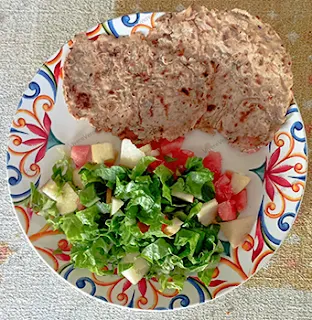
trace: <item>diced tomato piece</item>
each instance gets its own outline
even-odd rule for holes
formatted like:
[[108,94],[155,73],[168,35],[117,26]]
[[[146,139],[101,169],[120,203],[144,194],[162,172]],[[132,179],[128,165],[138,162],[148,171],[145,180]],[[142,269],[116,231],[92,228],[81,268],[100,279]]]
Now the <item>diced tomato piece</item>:
[[239,193],[237,194],[232,197],[232,200],[235,201],[235,205],[238,212],[240,212],[244,210],[246,208],[247,204],[247,191],[248,190],[244,189]]
[[233,175],[233,171],[229,170],[227,170],[226,169],[225,174],[231,181]]
[[90,162],[92,159],[91,150],[91,146],[89,145],[84,145],[82,146],[73,146],[71,150],[71,157],[73,160],[77,168],[80,168],[88,162]]
[[206,157],[203,160],[204,167],[207,168],[214,173],[215,177],[215,181],[220,177],[222,168],[222,158],[220,153],[218,152],[210,151]]
[[226,175],[222,175],[217,181],[215,184],[216,198],[216,199],[218,202],[219,203],[223,202],[232,198],[233,194],[232,186],[231,185],[231,181]]
[[224,221],[228,221],[235,220],[237,217],[237,213],[235,205],[235,203],[233,200],[229,200],[224,202],[223,202],[218,205],[218,214],[220,218]]
[[138,225],[139,228],[142,233],[145,233],[149,230],[150,226],[143,223],[139,221],[137,225]]
[[185,138],[183,136],[172,141],[169,141],[166,139],[161,140],[160,145],[160,149],[162,154],[166,155],[175,151],[177,151],[181,149],[183,143]]

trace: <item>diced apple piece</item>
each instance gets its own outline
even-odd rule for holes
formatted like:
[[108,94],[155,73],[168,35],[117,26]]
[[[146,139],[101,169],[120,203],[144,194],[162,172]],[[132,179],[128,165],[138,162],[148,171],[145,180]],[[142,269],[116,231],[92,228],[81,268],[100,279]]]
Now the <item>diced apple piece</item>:
[[217,203],[216,199],[213,199],[203,205],[201,210],[200,211],[197,215],[199,222],[206,226],[210,225],[215,219],[217,215],[218,205],[218,201]]
[[74,212],[77,208],[77,206],[79,199],[78,195],[76,193],[71,186],[67,183],[63,186],[63,189],[59,192],[58,188],[56,184],[53,180],[50,180],[44,187],[43,185],[42,192],[44,193],[53,200],[56,201],[56,206],[60,214],[64,215],[70,213]]
[[92,161],[95,163],[102,164],[105,162],[115,161],[115,152],[112,144],[110,143],[103,143],[101,144],[95,144],[91,146],[92,154]]
[[124,139],[122,142],[121,147],[120,161],[120,165],[122,165],[132,169],[133,168],[135,167],[141,158],[145,157],[145,153],[139,149],[128,139]]
[[237,194],[247,187],[246,186],[250,183],[250,178],[247,176],[234,172],[232,176],[231,183],[232,189],[234,194]]
[[111,204],[112,202],[111,211],[111,216],[115,214],[124,204],[125,203],[121,200],[114,197],[112,197],[112,200]]
[[140,257],[136,258],[135,259],[132,267],[122,272],[122,275],[126,278],[134,285],[135,285],[146,275],[149,270],[150,266],[148,262],[144,259]]
[[158,150],[152,150],[150,154],[150,156],[157,157],[161,154],[160,153]]
[[152,151],[152,148],[150,144],[148,144],[143,146],[139,149],[139,150],[145,153],[146,156],[150,156]]
[[169,236],[173,236],[175,234],[180,230],[182,225],[183,225],[183,221],[177,218],[173,218],[172,223],[171,225],[167,225],[163,230],[164,233]]
[[45,194],[50,198],[55,201],[56,201],[59,195],[59,192],[58,187],[54,181],[53,180],[49,180],[41,189],[41,191]]
[[85,188],[84,187],[84,185],[83,184],[80,176],[79,173],[80,170],[79,169],[75,169],[73,172],[73,182],[75,186],[81,189]]
[[172,191],[172,196],[173,196],[180,199],[185,201],[188,202],[193,203],[194,201],[194,196],[190,194],[185,193],[176,191]]
[[256,216],[246,216],[248,217],[241,218],[234,220],[220,223],[221,229],[224,235],[229,241],[232,247],[235,248],[241,245],[244,241],[246,237],[250,232],[256,220]]

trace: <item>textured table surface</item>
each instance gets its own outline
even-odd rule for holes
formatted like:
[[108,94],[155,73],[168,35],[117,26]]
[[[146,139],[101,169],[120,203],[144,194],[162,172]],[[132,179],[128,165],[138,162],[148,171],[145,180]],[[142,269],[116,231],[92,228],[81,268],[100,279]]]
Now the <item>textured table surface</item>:
[[[169,0],[131,0],[127,1],[115,0],[53,0],[0,0],[0,99],[1,143],[0,190],[0,319],[89,319],[173,319],[284,319],[312,319],[312,190],[309,182],[298,219],[290,235],[266,268],[261,271],[245,284],[225,296],[206,304],[175,312],[157,313],[136,312],[111,306],[81,293],[60,278],[55,276],[30,247],[19,226],[12,210],[6,184],[6,172],[4,162],[8,132],[11,121],[21,94],[41,63],[74,34],[108,18],[136,11],[169,11],[180,10],[188,5],[191,1]],[[280,34],[293,57],[295,81],[294,90],[302,112],[310,142],[312,129],[312,0],[261,1],[253,0],[228,1],[224,0],[203,0],[197,2],[211,8],[231,8],[238,7],[247,10],[273,25]]]

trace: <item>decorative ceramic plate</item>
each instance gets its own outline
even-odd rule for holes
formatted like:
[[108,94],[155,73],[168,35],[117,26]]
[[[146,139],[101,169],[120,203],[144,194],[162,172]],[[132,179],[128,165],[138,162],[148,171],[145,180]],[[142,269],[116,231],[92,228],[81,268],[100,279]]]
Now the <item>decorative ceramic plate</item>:
[[[40,186],[50,178],[54,162],[63,156],[58,152],[58,146],[69,147],[73,145],[110,141],[118,145],[119,139],[106,133],[97,133],[87,122],[75,120],[69,113],[63,97],[62,86],[63,73],[62,68],[66,55],[72,45],[72,40],[65,45],[41,67],[21,99],[11,129],[7,157],[8,181],[15,210],[21,225],[32,246],[48,265],[57,273],[75,287],[97,298],[114,304],[133,308],[162,310],[184,307],[204,302],[222,295],[244,282],[268,262],[286,236],[295,220],[302,198],[306,180],[307,164],[307,146],[303,124],[298,107],[294,103],[289,107],[286,122],[269,145],[253,155],[244,154],[230,147],[224,139],[218,134],[214,136],[194,130],[187,135],[183,147],[194,151],[197,156],[205,156],[210,149],[220,151],[224,158],[223,167],[245,173],[252,179],[248,189],[248,207],[245,213],[257,215],[257,221],[243,245],[233,250],[227,241],[223,242],[225,251],[219,265],[216,269],[209,287],[205,286],[197,277],[189,276],[182,292],[170,291],[161,292],[156,280],[142,280],[134,287],[127,279],[114,276],[99,277],[86,270],[74,268],[70,261],[70,247],[63,234],[52,230],[43,217],[37,215],[24,205],[30,194],[30,181]],[[155,20],[163,13],[141,13],[110,20],[91,29],[86,33],[90,39],[95,39],[100,34],[111,34],[116,37],[129,35],[138,32],[147,33],[154,25]]]

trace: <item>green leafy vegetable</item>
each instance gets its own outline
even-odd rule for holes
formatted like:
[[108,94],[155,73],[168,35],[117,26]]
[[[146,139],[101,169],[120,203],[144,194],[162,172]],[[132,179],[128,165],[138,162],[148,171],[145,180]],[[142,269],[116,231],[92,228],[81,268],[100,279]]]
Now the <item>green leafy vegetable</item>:
[[99,211],[100,213],[98,206],[95,205],[93,206],[77,212],[76,211],[76,215],[81,222],[85,225],[88,225],[93,226],[95,223],[95,219],[96,221],[99,217]]
[[56,216],[58,215],[58,211],[56,207],[56,202],[37,190],[37,189],[33,183],[31,183],[31,194],[29,206],[32,207],[33,210],[46,218],[50,216]]
[[[99,275],[113,274],[116,267],[119,274],[132,267],[135,259],[140,256],[150,263],[150,268],[146,276],[148,278],[157,277],[163,291],[167,288],[182,290],[185,281],[190,272],[197,272],[200,279],[208,286],[211,280],[213,272],[220,260],[220,256],[224,249],[218,238],[220,225],[203,226],[196,217],[204,203],[214,197],[213,175],[208,169],[204,168],[201,158],[193,157],[187,160],[185,173],[175,174],[164,165],[160,165],[151,173],[147,171],[148,166],[157,159],[150,157],[144,157],[138,163],[135,168],[131,170],[121,166],[113,166],[109,168],[102,164],[96,164],[88,163],[80,169],[79,174],[84,186],[78,193],[80,202],[85,207],[67,215],[60,215],[57,209],[57,203],[42,193],[32,184],[31,189],[30,205],[34,210],[44,216],[54,228],[63,232],[72,246],[71,259],[76,268],[86,268]],[[61,192],[65,183],[72,185],[72,171],[73,167],[69,158],[57,162],[53,168],[52,178],[57,184]],[[175,235],[169,236],[163,232],[165,225],[172,225],[173,218],[178,218],[184,223]],[[111,217],[112,203],[106,203],[108,189],[116,199],[122,200],[125,204]],[[172,197],[172,192],[188,193],[194,195],[194,203],[188,203],[176,197]],[[173,162],[177,159],[166,156],[166,162]]]
[[208,201],[212,199],[214,194],[213,175],[208,169],[200,169],[200,171],[192,171],[187,174],[186,179],[186,184],[185,191],[193,195],[197,198],[204,201]]
[[156,158],[149,156],[147,156],[140,159],[139,162],[132,171],[131,176],[130,174],[130,179],[134,180],[138,177],[142,175],[147,169],[150,164],[156,160]]
[[204,168],[203,163],[201,158],[197,157],[190,157],[192,158],[188,158],[188,159],[185,166],[188,171],[196,171]]
[[169,255],[172,251],[171,244],[167,243],[165,239],[161,238],[145,247],[142,252],[141,256],[151,263],[155,261],[160,260]]
[[169,156],[165,155],[164,158],[164,159],[167,163],[174,162],[178,160],[178,158],[173,158]]
[[170,203],[172,202],[171,193],[169,186],[167,184],[172,178],[173,174],[171,170],[170,170],[166,167],[163,165],[161,165],[157,167],[154,172],[159,178],[162,184],[162,194],[163,198],[167,199],[169,202]]
[[94,184],[89,184],[88,186],[79,193],[79,197],[81,204],[87,207],[89,207],[91,206],[100,200],[100,199],[97,195]]
[[54,182],[56,183],[60,190],[64,185],[67,182],[72,182],[73,174],[74,167],[72,159],[70,158],[65,157],[65,158],[56,162],[52,169],[53,173],[51,177]]

